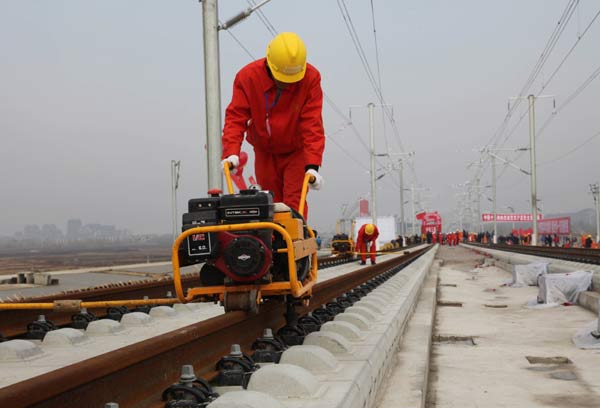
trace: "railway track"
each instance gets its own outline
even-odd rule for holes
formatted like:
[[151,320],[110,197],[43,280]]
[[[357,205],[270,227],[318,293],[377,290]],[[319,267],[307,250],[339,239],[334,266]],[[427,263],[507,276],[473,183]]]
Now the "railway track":
[[[162,277],[158,279],[111,284],[96,288],[85,289],[66,292],[53,295],[32,297],[21,299],[17,303],[23,302],[32,303],[45,303],[57,300],[78,299],[85,301],[116,300],[142,299],[145,295],[150,298],[159,298],[164,297],[166,293],[173,290],[173,279],[169,277]],[[0,339],[3,337],[9,339],[26,337],[28,324],[38,319],[41,311],[33,310],[14,310],[10,311],[0,311]],[[45,311],[44,317],[58,327],[65,327],[72,324],[74,316],[73,312]],[[337,256],[327,256],[319,258],[319,270],[353,261],[353,257],[349,255],[341,255]],[[182,282],[185,290],[197,283],[197,273],[189,273],[182,276]],[[104,307],[87,310],[98,318],[107,317],[108,311]]]
[[469,243],[469,245],[491,249],[520,253],[536,256],[539,256],[577,262],[593,264],[600,264],[600,249],[574,248],[568,248],[537,246],[509,245],[501,244],[487,244]]
[[[240,344],[243,350],[251,350],[252,343],[259,337],[265,328],[272,328],[274,332],[286,324],[285,318],[286,306],[283,302],[267,302],[261,306],[259,313],[254,315],[239,311],[225,314],[184,327],[51,372],[0,389],[0,406],[15,407],[35,407],[40,408],[74,406],[100,406],[107,401],[119,401],[124,407],[163,407],[161,392],[178,380],[182,364],[192,364],[196,374],[210,380],[216,377],[215,365],[222,357],[228,355],[231,344]],[[413,252],[318,283],[314,288],[310,304],[296,308],[300,315],[320,309],[327,305],[327,310],[344,309],[342,299],[347,302],[351,298],[365,294],[426,252],[430,246]],[[361,285],[361,290],[354,290],[352,296],[339,298]]]

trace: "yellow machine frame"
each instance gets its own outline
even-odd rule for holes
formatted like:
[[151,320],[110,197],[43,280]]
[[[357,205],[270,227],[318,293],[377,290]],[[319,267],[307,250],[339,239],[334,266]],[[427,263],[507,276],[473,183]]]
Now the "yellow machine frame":
[[[218,295],[222,301],[226,293],[235,293],[257,291],[257,303],[265,296],[284,295],[289,294],[296,298],[306,298],[311,296],[312,289],[318,277],[317,247],[313,229],[307,227],[310,238],[297,240],[294,241],[286,229],[274,222],[252,222],[248,223],[205,226],[188,229],[178,236],[172,247],[172,260],[174,284],[177,297],[181,302],[189,302],[203,296],[213,296]],[[190,288],[185,295],[182,286],[178,252],[180,246],[187,237],[196,234],[213,232],[258,230],[259,229],[270,229],[281,234],[286,244],[285,248],[278,249],[276,253],[287,253],[289,281],[275,282],[264,284],[235,285],[231,286],[222,285]],[[298,280],[296,265],[296,261],[307,256],[311,256],[311,268],[307,277],[304,282]],[[299,211],[302,215],[308,187],[308,183],[313,181],[314,177],[307,174],[304,180],[301,196]],[[226,165],[224,169],[229,193],[234,194],[229,169]]]
[[340,252],[333,249],[334,242],[335,243],[348,243],[350,244],[350,248],[349,252],[352,253],[356,252],[355,251],[355,245],[353,240],[352,239],[348,239],[346,240],[332,240],[330,245],[332,254],[339,254]]

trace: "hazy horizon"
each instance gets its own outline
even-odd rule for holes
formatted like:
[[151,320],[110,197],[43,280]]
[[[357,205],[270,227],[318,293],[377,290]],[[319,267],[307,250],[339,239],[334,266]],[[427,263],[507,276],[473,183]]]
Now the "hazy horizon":
[[[166,2],[151,0],[77,2],[73,0],[46,2],[8,0],[0,3],[0,79],[3,91],[0,100],[0,128],[3,142],[0,151],[0,235],[10,235],[27,224],[55,224],[64,228],[67,218],[118,226],[141,234],[171,232],[170,160],[182,160],[178,207],[179,216],[184,212],[189,198],[206,195],[205,125],[201,3],[195,2]],[[383,97],[392,106],[397,133],[378,108],[375,115],[376,154],[414,151],[414,171],[405,167],[405,189],[414,184],[428,188],[418,192],[416,209],[439,210],[450,224],[455,221],[460,185],[473,178],[480,149],[488,144],[505,117],[509,98],[519,95],[568,2],[547,0],[484,2],[472,0],[419,2],[373,1]],[[596,44],[600,38],[600,22],[591,23],[600,4],[581,1],[528,92],[553,96],[536,102],[538,193],[545,214],[575,212],[594,206],[588,185],[599,180],[600,127],[596,101],[600,86],[593,74],[600,65]],[[261,9],[277,31],[297,31],[307,44],[309,61],[321,71],[323,89],[342,114],[348,117],[349,107],[379,102],[363,68],[338,6],[345,3],[373,73],[378,77],[370,2],[271,1]],[[326,182],[324,190],[309,193],[309,223],[320,231],[332,230],[344,203],[354,202],[370,192],[367,109],[352,108],[353,127],[325,101],[323,113],[327,140],[321,172]],[[498,211],[529,212],[529,177],[498,162]],[[228,105],[234,74],[252,59],[227,32],[220,32],[222,110]],[[271,35],[256,13],[230,30],[255,58],[262,57]],[[387,170],[388,158],[379,157],[378,174],[387,173],[378,183],[378,215],[399,215],[398,172]],[[526,103],[519,107],[498,140],[497,147],[518,148],[529,144]],[[481,212],[491,212],[490,169],[487,160],[482,175]],[[220,1],[218,14],[223,21],[249,6],[247,0]],[[529,170],[529,153],[498,152],[524,170]],[[410,191],[404,193],[406,217],[410,212]]]

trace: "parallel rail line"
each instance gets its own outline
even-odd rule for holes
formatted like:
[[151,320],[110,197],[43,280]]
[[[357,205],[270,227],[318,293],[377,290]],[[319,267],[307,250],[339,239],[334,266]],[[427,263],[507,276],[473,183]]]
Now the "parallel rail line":
[[564,248],[556,247],[534,246],[513,245],[499,244],[489,244],[469,243],[469,245],[485,248],[526,254],[535,256],[539,256],[577,262],[593,264],[600,264],[600,249],[576,248]]

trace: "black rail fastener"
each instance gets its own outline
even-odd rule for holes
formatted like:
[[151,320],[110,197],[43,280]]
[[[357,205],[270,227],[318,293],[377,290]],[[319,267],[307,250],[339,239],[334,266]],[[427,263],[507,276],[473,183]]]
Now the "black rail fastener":
[[[152,305],[142,305],[138,306],[131,311],[136,312],[140,312],[144,313],[149,314],[151,309],[155,306]],[[143,300],[149,300],[149,297],[144,295]]]
[[333,320],[335,316],[335,314],[330,311],[326,308],[325,307],[321,307],[312,311],[312,315],[318,319],[319,319],[321,323],[325,323],[325,322]]
[[278,330],[277,335],[285,344],[287,346],[302,345],[307,334],[303,328],[298,325],[289,325],[287,324]]
[[222,357],[216,365],[216,369],[219,373],[213,383],[219,386],[241,386],[246,390],[251,374],[259,368],[250,356],[242,352],[240,346],[237,344],[233,344],[229,355]]
[[326,303],[325,307],[334,315],[336,315],[340,313],[343,313],[345,309],[339,302],[334,300],[330,302]]
[[280,361],[281,355],[286,348],[284,342],[274,336],[271,329],[268,328],[263,331],[263,336],[254,341],[251,349],[255,351],[252,355],[252,360],[257,363],[277,363]]
[[82,308],[80,312],[71,316],[71,321],[72,319],[71,326],[72,328],[85,330],[90,322],[97,320],[97,318],[92,312],[88,312],[86,308]]
[[46,334],[51,331],[58,328],[50,321],[45,319],[45,315],[39,315],[38,319],[32,322],[27,325],[27,332],[25,336],[27,339],[38,340],[43,340]]
[[196,377],[192,365],[183,365],[182,372],[178,383],[173,384],[163,391],[161,398],[165,403],[165,408],[203,408],[207,407],[209,403],[216,399],[220,395],[213,391],[209,383],[204,379]]
[[365,288],[363,289],[367,290],[369,292],[376,288],[378,286],[374,281],[370,280],[361,285]]
[[358,289],[364,292],[365,294],[365,295],[371,292],[372,289],[365,283],[361,285],[356,289]]
[[356,288],[352,291],[352,295],[359,300],[363,297],[364,297],[369,293],[363,288],[362,284],[360,287]]
[[354,302],[349,298],[345,295],[337,297],[336,300],[336,301],[344,310],[352,306]]
[[307,315],[303,316],[298,319],[298,324],[307,334],[318,331],[320,330],[322,323],[320,319],[316,317],[311,313],[309,312]]
[[107,308],[107,318],[110,319],[117,321],[120,321],[124,315],[130,312],[128,308],[125,306],[119,306],[117,307],[111,307]]

